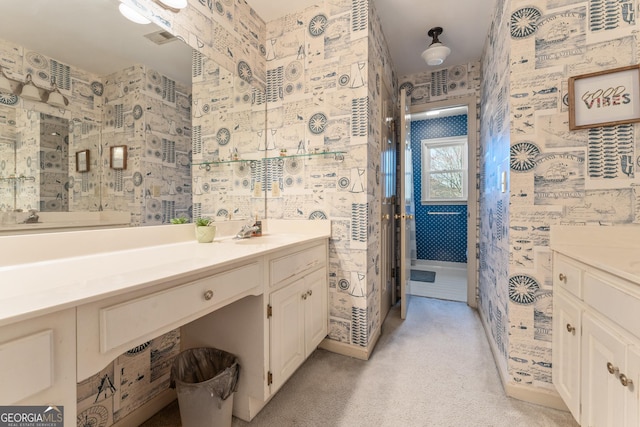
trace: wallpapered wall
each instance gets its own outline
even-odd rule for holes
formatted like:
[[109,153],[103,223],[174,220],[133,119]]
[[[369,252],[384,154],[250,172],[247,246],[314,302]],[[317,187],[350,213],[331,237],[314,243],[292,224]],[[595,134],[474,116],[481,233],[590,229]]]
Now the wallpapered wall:
[[[0,63],[9,77],[24,81],[27,74],[31,74],[34,84],[46,88],[50,87],[50,79],[55,78],[59,89],[70,102],[66,109],[62,110],[41,102],[25,100],[15,95],[0,94],[0,103],[9,108],[16,108],[28,116],[21,120],[37,120],[40,112],[68,120],[70,137],[66,143],[70,144],[68,150],[70,154],[69,179],[64,181],[69,191],[69,207],[70,211],[85,210],[90,205],[96,211],[99,205],[99,195],[97,189],[99,174],[97,170],[99,135],[98,130],[101,122],[102,106],[102,98],[95,92],[100,92],[103,85],[99,76],[60,62],[11,42],[0,40]],[[13,138],[20,140],[21,148],[17,162],[19,167],[15,174],[35,177],[39,180],[41,160],[36,145],[36,135],[30,136],[26,135]],[[75,171],[75,152],[85,148],[92,149],[94,162],[92,170],[88,173],[80,174]],[[19,186],[18,191],[27,192],[28,203],[35,209],[39,209],[39,188],[36,188],[36,182],[27,181],[25,186]],[[3,194],[8,194],[8,199],[3,197],[0,208],[8,210],[13,209],[13,190],[9,191],[2,181]],[[13,173],[14,162],[0,163],[0,176],[7,176]],[[49,153],[49,159],[42,159],[45,166],[49,163],[52,167],[61,162],[59,156]]]
[[378,290],[380,285],[378,238],[379,223],[380,183],[375,171],[379,170],[382,99],[380,95],[381,81],[393,82],[392,67],[377,15],[371,2],[345,0],[337,2],[325,1],[267,24],[267,154],[283,149],[290,153],[308,153],[318,151],[345,152],[339,155],[290,158],[269,167],[277,187],[271,186],[268,192],[267,209],[269,218],[302,219],[327,218],[332,219],[332,234],[330,246],[329,338],[344,343],[366,348],[380,325]]
[[[499,349],[499,363],[512,382],[551,390],[551,308],[552,286],[549,232],[554,225],[616,225],[640,222],[636,174],[638,125],[625,125],[568,131],[567,77],[634,64],[638,61],[636,1],[573,0],[499,1],[483,62],[482,183],[481,202],[482,221],[480,279],[481,314],[489,323],[495,347]],[[497,174],[501,170],[509,172],[509,188],[506,194],[499,193]]]
[[414,174],[414,193],[417,259],[463,263],[467,262],[467,210],[466,205],[429,204],[425,205],[421,204],[422,181],[421,175],[422,163],[422,140],[467,135],[467,115],[460,115],[446,117],[412,121],[411,127],[412,162]]
[[[189,212],[191,208],[191,183],[189,157],[191,138],[190,109],[190,89],[142,65],[136,65],[109,76],[98,76],[9,42],[0,42],[0,59],[10,74],[19,80],[30,73],[38,86],[49,87],[50,76],[55,76],[60,90],[70,101],[66,109],[58,109],[41,102],[28,101],[14,95],[1,95],[0,100],[6,109],[15,108],[18,112],[13,122],[32,124],[18,128],[15,138],[18,142],[16,175],[23,174],[36,180],[17,183],[18,208],[45,211],[81,211],[114,210],[131,212],[131,225],[154,225],[166,222],[177,213]],[[115,145],[126,145],[128,149],[127,170],[110,169],[109,148]],[[67,138],[41,131],[39,112],[45,114],[45,121],[65,119]],[[75,172],[75,153],[81,150],[90,150],[90,168],[88,172]],[[13,210],[13,194],[6,182],[2,182],[0,209]],[[0,162],[0,176],[12,175],[14,162]],[[63,168],[67,169],[61,176],[57,176]],[[43,123],[47,129],[54,124]]]

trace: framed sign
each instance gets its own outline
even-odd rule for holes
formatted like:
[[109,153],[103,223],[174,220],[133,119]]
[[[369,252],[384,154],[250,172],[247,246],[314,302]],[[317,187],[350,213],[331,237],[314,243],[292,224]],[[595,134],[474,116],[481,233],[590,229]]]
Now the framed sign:
[[76,151],[76,172],[88,172],[90,168],[90,151],[88,150]]
[[634,65],[610,70],[602,71],[576,76],[569,78],[569,130],[574,130],[604,126],[610,126],[640,121],[640,65]]
[[120,146],[114,146],[110,147],[110,167],[113,169],[126,169],[127,163],[127,146],[124,145]]

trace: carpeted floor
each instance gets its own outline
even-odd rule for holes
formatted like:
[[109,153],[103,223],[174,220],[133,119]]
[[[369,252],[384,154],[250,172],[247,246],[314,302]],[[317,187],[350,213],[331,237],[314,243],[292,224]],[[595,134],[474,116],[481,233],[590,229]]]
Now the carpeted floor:
[[[408,317],[404,322],[399,319],[399,307],[394,307],[384,323],[381,337],[370,360],[363,361],[320,350],[315,351],[250,424],[234,418],[233,427],[442,427],[511,427],[518,426],[537,427],[565,426],[577,427],[570,414],[512,399],[505,395],[478,314],[463,303],[415,297],[410,302]],[[177,404],[172,404],[142,426],[147,427],[180,426]]]

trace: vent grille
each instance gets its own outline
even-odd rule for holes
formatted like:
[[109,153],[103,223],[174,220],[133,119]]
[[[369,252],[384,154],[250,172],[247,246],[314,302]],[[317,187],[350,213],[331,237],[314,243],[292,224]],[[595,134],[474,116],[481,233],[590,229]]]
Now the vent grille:
[[162,30],[144,35],[148,39],[157,45],[161,45],[177,40],[177,37],[166,31]]

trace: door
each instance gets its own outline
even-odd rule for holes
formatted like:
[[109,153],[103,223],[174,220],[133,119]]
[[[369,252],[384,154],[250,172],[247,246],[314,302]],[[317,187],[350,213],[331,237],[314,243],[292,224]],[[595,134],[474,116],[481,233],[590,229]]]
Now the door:
[[395,296],[395,282],[393,272],[395,264],[395,243],[394,230],[395,222],[394,218],[396,186],[396,145],[394,113],[393,104],[388,86],[383,80],[382,89],[382,104],[380,121],[381,131],[381,141],[380,170],[375,178],[380,180],[381,194],[381,236],[380,240],[381,292],[380,304],[381,322],[385,319],[390,308],[397,300]]
[[581,370],[580,361],[581,309],[579,305],[574,302],[575,298],[566,295],[560,288],[553,293],[553,350],[552,354],[553,362],[552,366],[553,384],[576,420],[580,422],[580,378]]
[[309,356],[326,336],[328,328],[327,316],[328,310],[327,305],[328,301],[327,290],[327,270],[323,268],[308,275],[305,279],[305,286],[303,290],[303,295],[305,319],[305,331],[304,335],[305,345],[305,357]]
[[304,279],[299,279],[293,283],[272,293],[270,297],[272,309],[270,344],[271,351],[270,356],[271,371],[273,375],[273,380],[271,388],[272,393],[279,389],[289,377],[305,360],[304,326],[305,320],[303,295]]
[[582,398],[581,424],[585,426],[612,427],[623,426],[624,412],[624,390],[621,386],[618,377],[624,368],[625,356],[625,344],[615,331],[601,320],[587,313],[583,316],[582,329],[582,384],[581,388]]
[[401,318],[406,319],[410,296],[408,287],[410,278],[411,258],[410,226],[413,219],[412,200],[413,177],[412,170],[412,155],[411,146],[409,101],[410,99],[406,93],[405,89],[402,89],[400,96],[400,130],[401,132],[399,154],[400,172],[400,184],[398,212],[396,217],[399,221],[400,236],[399,241],[400,254],[399,267],[400,292],[401,304]]

